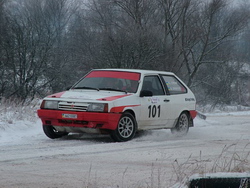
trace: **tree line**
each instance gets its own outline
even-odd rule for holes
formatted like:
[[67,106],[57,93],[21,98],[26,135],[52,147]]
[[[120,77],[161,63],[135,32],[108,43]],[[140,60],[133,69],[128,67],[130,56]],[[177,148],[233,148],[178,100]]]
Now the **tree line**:
[[79,79],[87,72],[94,68],[128,68],[170,71],[182,78],[195,93],[200,104],[210,103],[215,104],[229,104],[233,103],[247,105],[249,98],[249,65],[250,31],[249,26],[250,14],[249,3],[245,1],[237,5],[234,1],[222,0],[209,0],[205,1],[195,0],[92,0],[85,1],[76,0],[0,0],[0,96],[7,98],[17,98],[23,101],[37,97],[43,97],[50,93],[57,92],[65,89]]

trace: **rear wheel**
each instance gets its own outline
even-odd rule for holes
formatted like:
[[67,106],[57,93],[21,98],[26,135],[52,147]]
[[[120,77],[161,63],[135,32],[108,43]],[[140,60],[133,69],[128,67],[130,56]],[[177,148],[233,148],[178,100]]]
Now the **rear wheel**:
[[59,138],[60,138],[64,136],[68,135],[68,133],[62,132],[58,132],[53,126],[49,125],[43,125],[43,130],[46,136],[52,139]]
[[121,117],[118,123],[116,130],[111,131],[111,133],[110,135],[113,140],[118,142],[122,142],[130,140],[134,137],[136,132],[137,126],[136,120],[135,120],[134,116],[127,112],[125,112]]
[[176,135],[178,136],[182,136],[186,135],[189,129],[189,127],[191,123],[190,117],[188,113],[184,112],[179,116],[177,123],[175,127],[171,129],[171,132]]

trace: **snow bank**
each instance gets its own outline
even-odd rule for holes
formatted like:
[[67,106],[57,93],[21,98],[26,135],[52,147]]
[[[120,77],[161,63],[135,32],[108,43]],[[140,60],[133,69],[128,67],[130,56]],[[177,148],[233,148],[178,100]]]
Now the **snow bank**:
[[[209,167],[215,163],[219,165],[224,164],[229,164],[234,157],[236,157],[234,166],[239,168],[241,164],[248,164],[238,170],[250,169],[249,158],[249,150],[250,144],[249,139],[250,111],[234,111],[224,112],[219,110],[208,113],[206,112],[207,119],[203,120],[198,117],[194,120],[195,125],[185,137],[174,137],[169,130],[156,130],[144,131],[140,133],[131,141],[124,143],[114,143],[102,137],[84,135],[80,136],[71,135],[66,138],[58,140],[50,140],[43,134],[41,122],[37,116],[36,111],[39,107],[38,105],[24,106],[12,106],[0,106],[0,144],[2,151],[2,160],[12,158],[17,163],[20,157],[28,166],[18,166],[24,172],[31,166],[28,164],[37,162],[37,166],[31,167],[39,175],[34,184],[40,181],[40,174],[48,174],[47,178],[55,183],[58,183],[54,175],[63,182],[67,183],[66,179],[69,171],[76,177],[82,181],[82,174],[76,172],[80,162],[81,172],[88,174],[90,164],[98,179],[98,184],[112,184],[108,180],[108,175],[112,173],[116,175],[121,173],[131,182],[139,184],[147,179],[150,186],[150,178],[154,180],[153,185],[168,183],[170,178],[166,179],[165,175],[173,178],[171,185],[175,183],[174,176],[179,176],[178,180],[184,180],[171,188],[186,188],[186,182],[192,178],[197,178],[207,176],[212,176],[211,171]],[[5,178],[9,178],[12,184],[17,177],[17,185],[19,181],[28,182],[15,169],[10,174],[16,173],[15,179],[11,179],[10,175],[5,174]],[[45,169],[49,159],[55,170]],[[220,172],[215,170],[217,176],[226,176],[228,171]],[[3,162],[4,168],[12,168],[12,162],[8,167],[8,163]],[[66,159],[68,164],[67,168],[63,171]],[[232,176],[241,176],[237,173],[231,173]],[[136,172],[143,172],[138,178]],[[113,184],[118,184],[116,180],[112,179]],[[47,188],[53,185],[48,181]],[[174,165],[180,165],[175,167],[178,171],[172,169]],[[58,160],[64,160],[60,163],[55,162]],[[155,182],[159,179],[164,182]],[[222,148],[226,145],[226,149]]]
[[29,105],[21,105],[13,103],[6,101],[5,101],[0,104],[0,143],[1,145],[10,143],[15,142],[19,142],[24,140],[24,138],[28,138],[26,140],[35,135],[37,135],[37,133],[41,133],[41,126],[40,121],[37,116],[36,112],[39,107],[39,103],[36,101]]

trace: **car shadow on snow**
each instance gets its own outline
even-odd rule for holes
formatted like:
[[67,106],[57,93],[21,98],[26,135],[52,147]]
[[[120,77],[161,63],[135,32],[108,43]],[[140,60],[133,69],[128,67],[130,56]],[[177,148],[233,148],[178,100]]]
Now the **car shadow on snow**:
[[189,132],[187,135],[179,136],[171,133],[170,130],[166,129],[160,129],[156,130],[142,130],[138,131],[134,138],[137,142],[146,141],[160,142],[164,141],[179,140],[184,140],[188,138],[189,136]]
[[105,142],[106,143],[112,143],[113,141],[110,137],[109,135],[95,134],[79,133],[72,133],[68,135],[58,139],[61,140],[75,140],[84,141],[101,143]]
[[[157,130],[141,130],[136,133],[134,138],[127,142],[135,142],[152,141],[157,142],[171,140],[176,140],[185,139],[185,136],[181,137],[176,136],[172,134],[171,133],[169,130],[164,130],[161,129]],[[94,143],[116,143],[112,139],[108,134],[98,134],[80,133],[71,133],[68,135],[58,139],[63,141],[72,140],[84,141]]]
[[[60,140],[65,141],[70,140],[74,140],[91,142],[102,143],[115,143],[111,137],[107,134],[98,134],[80,133],[71,133],[68,135],[57,139]],[[136,141],[142,141],[149,140],[149,141],[154,139],[154,137],[159,137],[159,134],[155,133],[155,131],[151,130],[145,130],[141,131],[138,131],[133,139],[127,142]],[[162,134],[164,134],[163,132]],[[161,137],[163,137],[162,135]]]

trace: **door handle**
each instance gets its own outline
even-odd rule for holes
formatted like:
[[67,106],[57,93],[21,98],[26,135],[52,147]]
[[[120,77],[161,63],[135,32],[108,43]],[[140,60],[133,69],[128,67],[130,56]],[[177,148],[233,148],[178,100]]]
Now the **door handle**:
[[164,102],[170,102],[170,100],[168,99],[164,99]]

